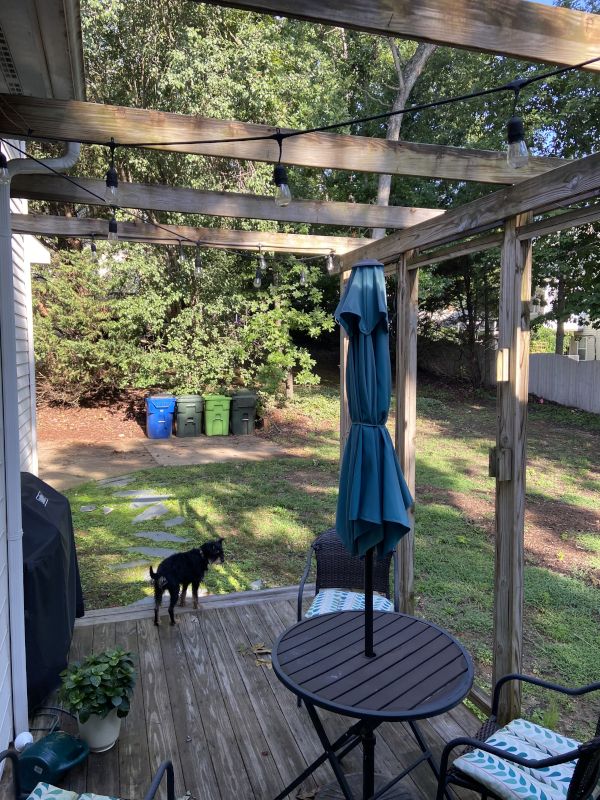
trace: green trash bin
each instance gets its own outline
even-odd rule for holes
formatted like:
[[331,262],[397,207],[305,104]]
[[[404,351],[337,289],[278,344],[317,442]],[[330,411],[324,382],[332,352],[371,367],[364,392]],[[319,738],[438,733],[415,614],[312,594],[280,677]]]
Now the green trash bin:
[[232,435],[248,435],[253,434],[255,425],[257,396],[249,390],[241,390],[234,395],[231,400],[230,426]]
[[205,432],[207,436],[224,436],[228,435],[229,429],[229,419],[231,398],[223,395],[204,395],[204,402]]
[[176,437],[193,437],[200,436],[202,432],[202,422],[203,400],[201,396],[197,395],[185,395],[177,397],[176,414]]

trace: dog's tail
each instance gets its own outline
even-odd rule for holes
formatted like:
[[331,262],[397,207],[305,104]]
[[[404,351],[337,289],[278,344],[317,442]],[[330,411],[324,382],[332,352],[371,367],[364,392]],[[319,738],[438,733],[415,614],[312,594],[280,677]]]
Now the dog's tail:
[[157,575],[153,570],[152,565],[150,565],[149,570],[150,577],[152,581],[155,581],[157,577]]

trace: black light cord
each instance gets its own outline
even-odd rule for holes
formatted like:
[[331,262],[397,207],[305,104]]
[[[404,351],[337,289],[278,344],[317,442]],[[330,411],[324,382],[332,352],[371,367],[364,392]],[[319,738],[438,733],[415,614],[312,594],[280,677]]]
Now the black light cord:
[[31,138],[50,141],[78,141],[83,144],[106,146],[112,148],[154,148],[187,145],[240,143],[258,141],[275,141],[279,144],[281,157],[281,144],[283,140],[308,134],[326,132],[363,123],[388,119],[394,116],[412,113],[507,91],[514,91],[517,96],[521,89],[534,83],[587,66],[600,61],[600,55],[574,65],[559,68],[527,78],[519,78],[502,85],[419,104],[377,114],[340,121],[326,125],[292,131],[283,132],[278,128],[275,133],[258,135],[247,137],[236,137],[217,139],[203,139],[176,141],[119,143],[112,140],[108,142],[81,139],[79,140],[45,136],[34,134],[34,130],[30,128],[26,134],[17,134],[23,138]]

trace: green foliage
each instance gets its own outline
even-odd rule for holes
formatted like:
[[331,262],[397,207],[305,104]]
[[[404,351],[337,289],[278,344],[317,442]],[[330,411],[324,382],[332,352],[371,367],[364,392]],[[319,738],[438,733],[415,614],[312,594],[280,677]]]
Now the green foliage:
[[34,283],[34,320],[39,390],[46,400],[65,403],[87,402],[113,396],[126,387],[150,389],[157,388],[177,392],[226,390],[239,385],[252,386],[269,396],[276,395],[287,373],[293,370],[296,383],[317,383],[308,351],[294,340],[299,335],[314,338],[334,324],[321,308],[322,292],[317,283],[318,268],[306,266],[307,284],[301,287],[298,282],[301,265],[293,258],[278,262],[277,277],[266,275],[260,293],[252,289],[254,262],[236,255],[214,252],[205,254],[202,275],[196,275],[191,259],[180,265],[172,252],[138,245],[124,245],[114,248],[98,244],[100,259],[96,265],[87,251],[58,251],[49,267],[41,267]]
[[59,693],[59,698],[66,708],[77,716],[81,723],[85,723],[91,715],[105,717],[116,708],[118,717],[126,717],[130,709],[130,702],[135,684],[136,676],[132,653],[119,648],[89,655],[83,661],[74,663],[61,673],[62,684]]
[[530,353],[554,353],[555,349],[556,335],[556,331],[541,325],[532,330],[530,341]]

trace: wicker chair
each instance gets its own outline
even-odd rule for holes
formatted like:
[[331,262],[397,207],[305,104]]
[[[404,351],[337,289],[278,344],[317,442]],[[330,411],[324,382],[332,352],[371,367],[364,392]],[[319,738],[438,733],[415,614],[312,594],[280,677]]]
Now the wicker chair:
[[[300,582],[298,597],[297,612],[298,622],[303,618],[303,598],[304,588],[312,567],[313,555],[316,560],[315,598],[324,589],[343,589],[364,592],[364,562],[361,558],[350,555],[337,535],[335,528],[331,528],[317,537],[309,549],[305,569]],[[390,564],[393,559],[394,569],[393,591],[394,595],[393,602],[394,610],[399,611],[398,565],[396,553],[374,561],[373,579],[374,591],[390,600]]]
[[[577,696],[600,690],[600,682],[574,689],[567,688],[532,677],[516,674],[510,674],[500,679],[495,686],[491,716],[474,737],[460,737],[449,742],[443,750],[440,767],[440,775],[436,800],[442,800],[450,783],[480,793],[481,798],[535,800],[544,796],[548,800],[591,800],[600,796],[600,716],[596,726],[595,737],[583,744],[525,720],[514,720],[502,729],[497,722],[497,715],[500,691],[508,681],[521,681],[571,696]],[[458,747],[464,748],[449,769],[449,762],[451,751]]]

